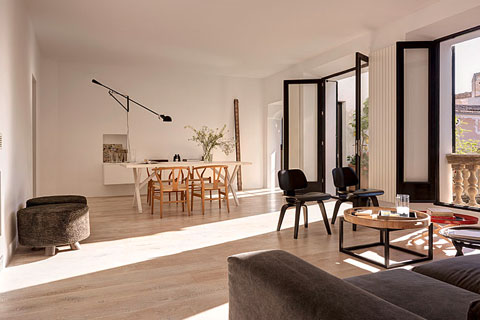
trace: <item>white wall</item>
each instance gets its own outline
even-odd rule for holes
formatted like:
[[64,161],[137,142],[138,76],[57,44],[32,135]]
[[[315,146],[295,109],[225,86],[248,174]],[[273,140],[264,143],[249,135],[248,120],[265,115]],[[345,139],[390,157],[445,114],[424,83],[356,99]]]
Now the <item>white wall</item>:
[[282,149],[281,150],[282,138],[282,130],[283,108],[283,102],[279,102],[268,105],[267,129],[266,142],[266,171],[267,169],[266,176],[267,176],[266,183],[267,188],[271,188],[272,189],[278,186],[277,172],[281,169]]
[[0,127],[0,131],[3,135],[3,148],[0,152],[0,214],[1,218],[0,255],[4,257],[0,265],[0,269],[5,266],[14,251],[17,244],[16,219],[16,211],[24,206],[26,199],[32,196],[32,127],[31,96],[32,74],[37,80],[37,91],[42,84],[37,67],[37,48],[31,25],[26,14],[26,9],[23,1],[13,0],[0,0]]
[[[247,189],[264,187],[263,157],[264,153],[264,140],[257,138],[262,136],[264,128],[261,86],[260,80],[217,76],[191,72],[163,65],[153,66],[149,68],[87,64],[71,62],[56,62],[44,60],[42,64],[45,84],[48,88],[41,96],[42,113],[40,118],[39,147],[41,151],[39,167],[39,194],[75,193],[91,196],[131,195],[133,185],[104,186],[102,172],[102,154],[103,134],[126,133],[126,113],[108,94],[106,90],[90,82],[93,78],[131,96],[135,100],[159,112],[172,116],[173,123],[163,123],[153,115],[131,104],[130,121],[131,148],[135,151],[137,160],[156,158],[172,159],[176,152],[183,158],[200,159],[203,150],[193,142],[188,141],[192,133],[183,126],[190,125],[197,128],[203,125],[215,128],[226,124],[232,138],[234,134],[233,99],[238,97],[240,106],[240,127],[242,160],[253,162],[252,166],[242,168],[243,186]],[[235,159],[235,154],[226,156],[218,150],[214,155],[214,160]]]
[[379,199],[388,202],[394,202],[396,194],[396,58],[396,46],[392,46],[372,52],[369,62],[370,102],[369,117],[370,131],[369,186],[384,190],[385,194]]

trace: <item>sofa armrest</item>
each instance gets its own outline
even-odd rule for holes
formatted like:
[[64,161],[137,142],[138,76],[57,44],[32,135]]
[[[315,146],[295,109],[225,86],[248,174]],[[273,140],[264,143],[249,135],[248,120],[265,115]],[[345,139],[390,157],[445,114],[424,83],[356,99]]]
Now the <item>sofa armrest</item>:
[[273,250],[240,254],[228,258],[229,306],[229,320],[258,319],[325,319],[332,320],[339,319],[374,320],[395,319],[410,320],[423,318],[394,305],[327,273],[299,258],[281,250]]

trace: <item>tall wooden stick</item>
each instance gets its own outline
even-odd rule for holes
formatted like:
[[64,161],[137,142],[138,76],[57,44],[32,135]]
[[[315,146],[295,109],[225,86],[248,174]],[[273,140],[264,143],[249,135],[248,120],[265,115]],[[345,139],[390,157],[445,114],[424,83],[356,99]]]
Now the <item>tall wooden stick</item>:
[[[235,130],[235,134],[236,156],[236,161],[241,161],[240,143],[240,139],[239,118],[239,103],[238,99],[234,99],[234,112]],[[240,166],[237,172],[237,190],[240,191],[242,190],[241,166]]]

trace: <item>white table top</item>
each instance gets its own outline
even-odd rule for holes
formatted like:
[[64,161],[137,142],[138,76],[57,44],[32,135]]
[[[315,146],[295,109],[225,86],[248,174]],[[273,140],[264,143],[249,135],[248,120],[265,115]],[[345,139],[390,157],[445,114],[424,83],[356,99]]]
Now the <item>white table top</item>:
[[125,163],[117,163],[126,168],[150,168],[171,167],[175,167],[173,166],[182,167],[202,166],[211,165],[252,165],[252,162],[238,161],[214,161],[210,162],[198,161],[188,161],[172,162],[168,162],[146,163],[145,162]]

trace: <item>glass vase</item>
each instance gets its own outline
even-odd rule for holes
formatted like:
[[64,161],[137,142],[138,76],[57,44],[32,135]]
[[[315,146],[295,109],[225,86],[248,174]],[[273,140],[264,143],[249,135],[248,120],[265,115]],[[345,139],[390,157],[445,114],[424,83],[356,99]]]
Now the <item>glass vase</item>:
[[212,162],[213,158],[213,156],[211,152],[205,152],[203,156],[203,161],[208,162]]

